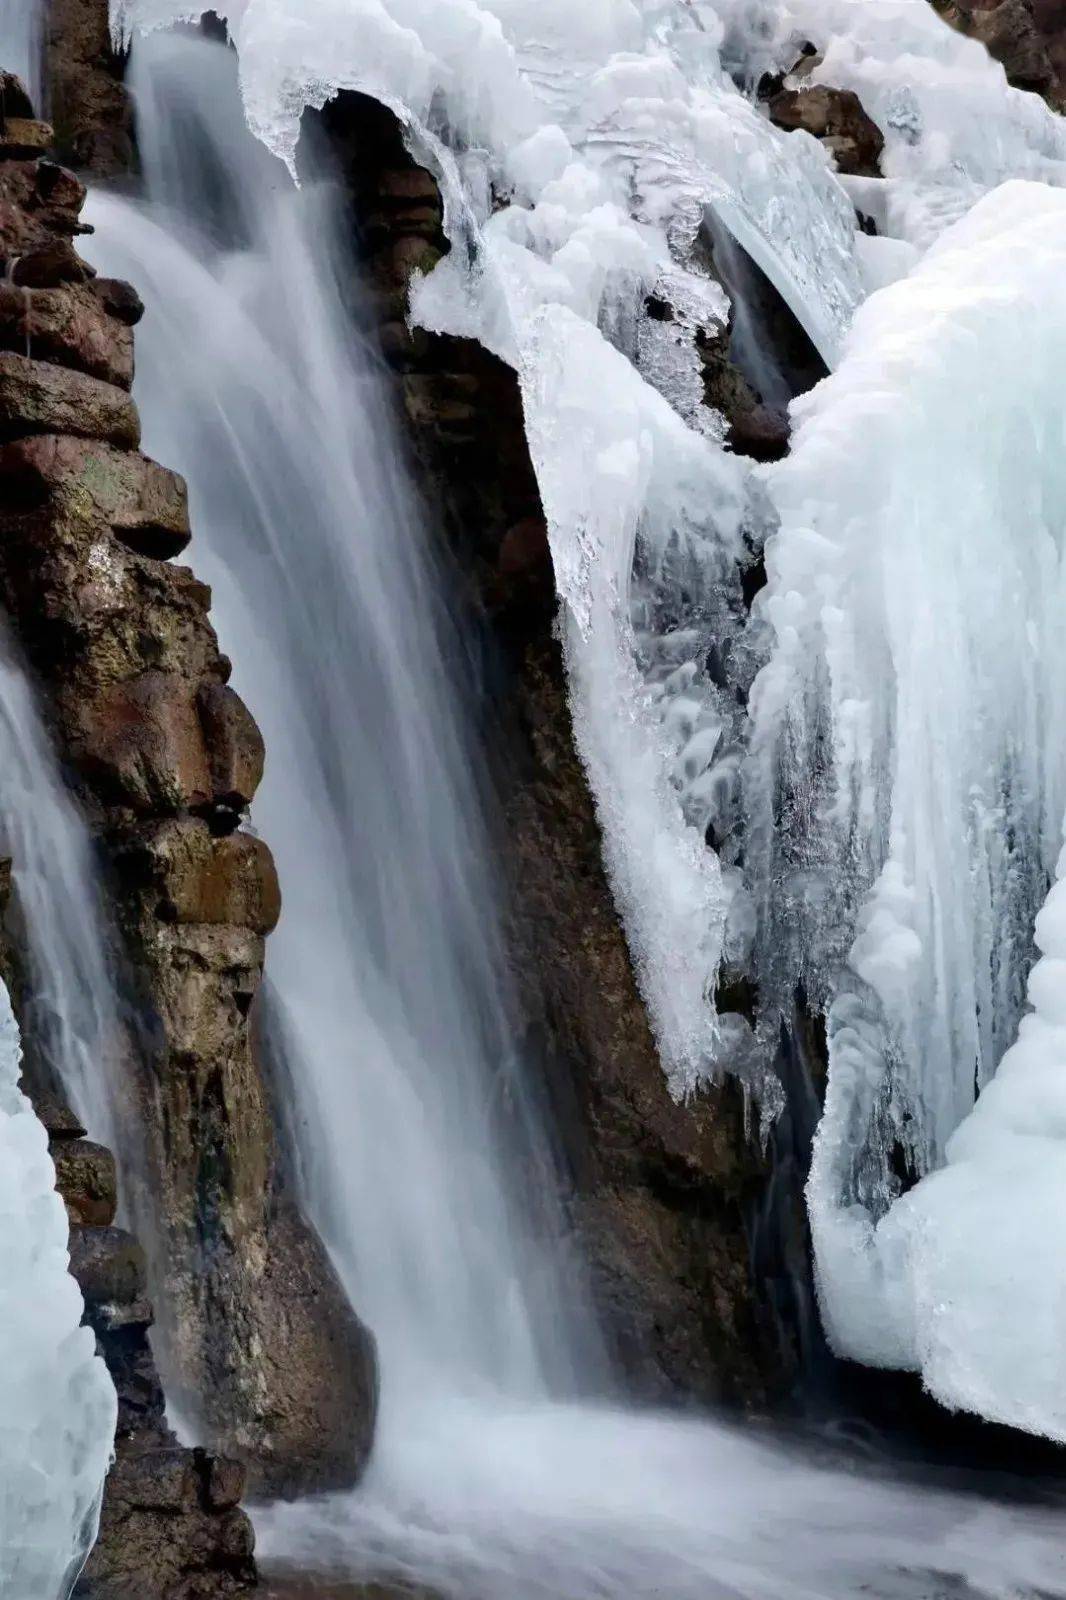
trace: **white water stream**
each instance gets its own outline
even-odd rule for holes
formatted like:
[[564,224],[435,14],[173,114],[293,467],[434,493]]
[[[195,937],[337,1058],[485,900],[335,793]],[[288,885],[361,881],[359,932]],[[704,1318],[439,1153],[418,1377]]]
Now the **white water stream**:
[[[885,1598],[1066,1595],[1057,1515],[895,1482],[880,1464],[868,1473],[729,1428],[566,1400],[596,1370],[584,1319],[555,1256],[551,1211],[532,1229],[526,1189],[508,1180],[515,1164],[550,1186],[551,1173],[516,1053],[485,868],[474,751],[461,714],[470,674],[405,476],[379,376],[331,254],[336,202],[327,188],[294,191],[285,170],[244,136],[230,56],[206,44],[162,40],[140,58],[135,75],[149,195],[144,203],[99,195],[91,205],[94,259],[138,284],[149,309],[139,336],[139,393],[148,449],[191,480],[197,570],[212,582],[220,636],[266,736],[270,764],[254,817],[277,854],[286,907],[267,959],[273,998],[267,1018],[288,1067],[303,1194],[381,1351],[383,1402],[374,1460],[358,1493],[261,1513],[261,1553],[323,1576],[401,1580],[454,1600],[852,1600],[858,1592]],[[696,459],[680,444],[658,452],[658,472]]]

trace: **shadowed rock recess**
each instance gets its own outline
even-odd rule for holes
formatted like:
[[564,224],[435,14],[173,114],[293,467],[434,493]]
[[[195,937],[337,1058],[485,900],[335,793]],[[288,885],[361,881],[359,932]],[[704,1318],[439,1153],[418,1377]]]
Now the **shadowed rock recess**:
[[[132,398],[133,328],[143,310],[133,288],[97,278],[74,249],[85,190],[73,174],[40,155],[52,141],[15,79],[4,79],[0,152],[0,598],[43,695],[45,713],[97,839],[129,993],[123,1153],[126,1206],[152,1252],[151,1274],[137,1241],[115,1226],[118,1179],[111,1154],[87,1140],[45,1070],[34,1071],[34,1036],[27,1036],[27,1085],[50,1129],[61,1189],[72,1219],[72,1263],[121,1397],[117,1459],[107,1490],[102,1534],[78,1592],[91,1596],[239,1594],[253,1579],[251,1527],[238,1507],[246,1468],[212,1454],[179,1449],[163,1423],[163,1396],[149,1344],[148,1280],[166,1283],[166,1327],[157,1331],[173,1399],[202,1416],[205,1435],[243,1461],[257,1489],[291,1492],[354,1482],[370,1446],[375,1390],[373,1343],[350,1310],[321,1245],[292,1203],[281,1179],[268,1095],[250,1029],[267,936],[279,917],[280,894],[269,848],[239,827],[263,771],[263,743],[248,711],[226,682],[230,671],[209,621],[210,591],[172,561],[190,541],[185,483],[138,452],[139,422]],[[16,996],[28,1000],[13,915],[6,964]]]

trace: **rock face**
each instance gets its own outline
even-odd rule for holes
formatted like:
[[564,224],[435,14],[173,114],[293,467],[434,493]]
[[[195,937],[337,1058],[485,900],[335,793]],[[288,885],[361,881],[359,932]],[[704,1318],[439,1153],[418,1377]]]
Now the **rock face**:
[[122,63],[112,50],[106,0],[50,0],[47,57],[57,148],[63,160],[99,176],[110,176],[130,170],[134,160],[131,110],[122,85]]
[[749,1272],[748,1220],[765,1175],[747,1136],[738,1092],[728,1084],[678,1106],[669,1096],[603,866],[598,822],[574,743],[561,652],[554,635],[555,598],[546,528],[525,438],[517,379],[511,370],[471,341],[433,336],[405,326],[407,291],[413,270],[430,268],[446,249],[437,183],[406,154],[395,118],[368,99],[342,94],[322,118],[351,190],[356,238],[371,281],[383,348],[393,371],[428,495],[437,505],[484,624],[496,678],[492,741],[508,835],[501,866],[511,885],[509,944],[534,1058],[541,1061],[570,1176],[569,1211],[591,1267],[593,1291],[615,1355],[632,1389],[659,1399],[678,1393],[757,1404],[766,1392],[768,1359]]
[[[85,190],[73,174],[47,160],[26,160],[24,118],[18,117],[16,153],[0,139],[0,270],[16,261],[13,281],[0,285],[0,597],[42,686],[59,749],[84,798],[110,871],[111,896],[130,974],[135,1026],[130,1042],[129,1143],[141,1145],[126,1185],[133,1215],[152,1254],[152,1280],[166,1285],[166,1316],[158,1332],[168,1383],[183,1409],[201,1415],[211,1438],[246,1461],[255,1488],[284,1492],[351,1483],[367,1455],[375,1416],[373,1344],[350,1310],[323,1249],[292,1203],[280,1170],[266,1082],[251,1041],[251,1014],[262,976],[265,937],[278,921],[281,894],[268,847],[239,826],[263,772],[264,751],[255,722],[227,682],[229,670],[209,620],[210,593],[188,568],[172,564],[191,539],[183,480],[138,452],[139,422],[129,393],[133,368],[132,330],[142,307],[132,288],[96,278],[74,249]],[[62,1154],[69,1210],[78,1223],[106,1229],[114,1219],[114,1170],[105,1152],[81,1142]],[[214,1512],[202,1476],[181,1478],[181,1501]],[[107,1528],[148,1512],[128,1495],[123,1509],[109,1502]],[[100,1303],[141,1305],[142,1289]],[[109,1240],[107,1270],[129,1254]],[[101,1234],[83,1265],[95,1274]]]

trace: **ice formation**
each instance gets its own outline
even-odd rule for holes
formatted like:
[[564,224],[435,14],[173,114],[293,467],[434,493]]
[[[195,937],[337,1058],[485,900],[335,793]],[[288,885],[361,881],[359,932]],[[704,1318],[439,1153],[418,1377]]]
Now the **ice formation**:
[[65,1600],[95,1536],[103,1483],[110,1461],[117,1417],[116,1395],[104,1363],[96,1356],[94,1333],[81,1325],[82,1297],[68,1270],[68,1224],[47,1145],[47,1135],[18,1086],[21,1056],[18,1031],[6,988],[0,982],[0,1418],[0,1593],[24,1600]]
[[844,185],[883,232],[926,247],[944,228],[960,218],[982,194],[1011,178],[1027,178],[1058,186],[1066,182],[1066,126],[1040,96],[1009,87],[1004,70],[977,41],[965,38],[944,23],[928,0],[784,0],[777,19],[773,53],[782,67],[794,59],[796,42],[811,40],[823,56],[808,80],[853,90],[885,136],[884,179],[849,178]]
[[[767,544],[768,587],[762,600],[777,646],[753,690],[754,764],[773,758],[751,790],[767,803],[776,781],[784,785],[807,829],[771,847],[763,881],[768,900],[797,908],[791,929],[779,908],[774,936],[831,973],[817,940],[850,928],[854,940],[829,1005],[830,1083],[808,1191],[825,1317],[837,1347],[870,1363],[919,1367],[942,1400],[1066,1438],[1066,1388],[1052,1310],[1061,1300],[1066,1260],[1050,1229],[1062,1192],[1066,1057],[1054,987],[1060,968],[1061,884],[1036,922],[1046,959],[1034,970],[1020,1041],[1004,1056],[1021,1015],[1033,924],[1060,850],[1066,793],[1066,732],[1056,688],[1066,670],[1063,421],[1055,397],[1066,346],[1066,193],[1020,181],[998,188],[942,237],[910,277],[872,297],[858,313],[838,371],[796,406],[792,456],[771,472],[782,528]],[[1009,1351],[1001,1314],[1011,1304]]]
[[[1004,1057],[1022,1013],[1033,923],[1061,842],[1065,759],[1049,685],[1061,681],[1060,432],[1053,396],[1061,361],[1063,122],[917,0],[315,0],[228,0],[248,121],[269,148],[293,166],[301,112],[350,87],[395,108],[418,155],[440,173],[453,252],[415,291],[412,315],[428,327],[477,337],[518,369],[554,556],[577,735],[603,820],[608,864],[673,1089],[683,1095],[723,1063],[743,1069],[751,1041],[712,1002],[718,969],[757,945],[764,1003],[783,1003],[798,981],[829,1012],[833,1069],[809,1193],[825,1316],[837,1347],[868,1361],[918,1366],[941,1397],[1058,1436],[1063,1430],[1048,1323],[1058,1275],[1030,1221],[1058,1152],[1045,1136],[1029,1183],[1011,1185],[1005,1085],[1030,1081],[1036,1037],[1053,1043],[1053,950],[1033,975],[1035,1013]],[[724,225],[766,275],[837,374],[798,406],[795,454],[766,480],[782,524],[769,553],[770,586],[726,694],[701,669],[709,630],[735,620],[735,565],[745,541],[762,537],[760,488],[703,405],[691,337],[663,342],[642,313],[649,294],[669,300],[683,334],[721,329],[728,307],[697,246],[709,217]],[[884,179],[838,179],[813,139],[776,133],[735,85],[792,62],[806,39],[821,51],[812,79],[854,89],[885,135]],[[1025,1297],[1030,1377],[1004,1386],[1003,1353],[987,1320],[993,1292]],[[118,37],[199,14],[190,0],[111,0]],[[742,772],[751,816],[746,879],[704,844],[737,807]],[[775,643],[752,700],[756,738],[747,758],[733,690],[750,682],[762,626]],[[699,627],[660,602],[674,574],[694,577],[704,603]],[[939,1202],[970,1184],[986,1197],[951,1212]],[[884,238],[857,236],[852,203],[876,219]]]

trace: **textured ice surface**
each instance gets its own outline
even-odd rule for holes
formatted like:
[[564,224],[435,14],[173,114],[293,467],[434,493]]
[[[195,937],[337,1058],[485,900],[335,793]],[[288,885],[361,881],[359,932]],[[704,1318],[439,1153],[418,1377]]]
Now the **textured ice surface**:
[[83,1299],[67,1268],[68,1223],[48,1151],[46,1132],[18,1087],[21,1055],[18,1032],[6,988],[0,982],[0,1593],[18,1600],[53,1600],[66,1596],[95,1536],[102,1486],[111,1456],[117,1412],[115,1392],[90,1330],[81,1326]]
[[[1021,181],[999,188],[942,238],[909,277],[872,297],[858,314],[838,371],[798,405],[793,455],[770,473],[782,528],[768,544],[765,611],[776,633],[776,651],[754,687],[755,763],[773,756],[799,822],[787,850],[803,854],[801,890],[778,841],[764,879],[769,898],[797,908],[791,928],[782,919],[773,938],[815,950],[824,931],[851,928],[853,943],[829,1013],[830,1083],[809,1189],[824,1314],[836,1347],[867,1362],[920,1367],[938,1397],[1035,1430],[1066,1437],[1062,1352],[1055,1324],[1066,1267],[1054,1219],[1063,1206],[1066,1065],[1059,1014],[1061,885],[1037,922],[1046,959],[1034,972],[1029,998],[1037,1008],[991,1081],[1022,1013],[1033,923],[1058,856],[1066,794],[1066,728],[1057,687],[1066,672],[1063,413],[1056,399],[1066,347],[1066,193]],[[770,795],[773,779],[766,771],[752,792]]]
[[[784,0],[778,23],[783,39],[811,40],[824,55],[811,80],[854,90],[886,138],[882,165],[886,181],[863,179],[847,181],[850,191],[884,231],[925,247],[944,228],[959,219],[984,192],[1013,177],[1029,178],[1056,185],[1066,183],[1066,127],[1039,96],[1009,87],[1003,69],[978,42],[965,38],[939,18],[928,0]],[[785,64],[794,52],[781,42],[778,56]]]

